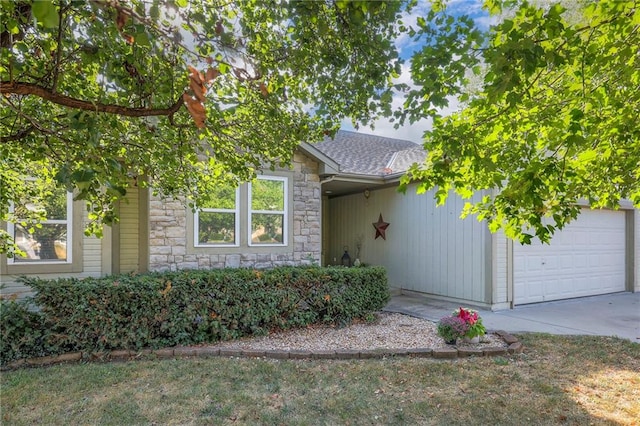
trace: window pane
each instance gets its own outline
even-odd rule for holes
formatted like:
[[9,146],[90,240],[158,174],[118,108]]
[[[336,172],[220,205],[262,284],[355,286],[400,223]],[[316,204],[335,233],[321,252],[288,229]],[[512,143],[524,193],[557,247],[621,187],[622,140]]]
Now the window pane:
[[252,210],[283,211],[284,209],[284,182],[280,180],[274,180],[258,179],[252,183],[252,207],[251,205]]
[[29,234],[27,230],[18,225],[15,226],[15,241],[19,248],[25,252],[26,256],[16,256],[14,262],[23,262],[35,260],[54,260],[67,261],[67,224],[49,224],[45,223],[39,228],[35,228],[33,234]]
[[198,217],[198,244],[235,244],[235,213],[199,212]]
[[279,244],[283,243],[283,239],[284,215],[280,214],[252,214],[252,222],[251,239],[253,244]]
[[43,207],[46,212],[47,216],[47,220],[67,220],[67,197],[68,193],[63,189],[58,189],[50,195],[45,198]]
[[211,199],[209,202],[205,202],[200,208],[225,209],[235,210],[236,206],[236,188],[232,187],[223,186],[215,189],[211,195]]
[[52,193],[47,195],[43,199],[36,202],[32,202],[28,200],[21,202],[14,206],[14,211],[17,217],[23,218],[29,216],[26,214],[30,211],[44,212],[46,216],[47,220],[67,220],[67,209],[68,193],[63,189],[55,189]]

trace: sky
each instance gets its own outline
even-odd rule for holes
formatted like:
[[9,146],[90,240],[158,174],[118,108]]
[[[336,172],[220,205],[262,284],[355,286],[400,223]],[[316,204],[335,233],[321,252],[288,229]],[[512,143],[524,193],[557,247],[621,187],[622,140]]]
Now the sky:
[[[373,122],[374,130],[366,126],[362,126],[356,131],[349,119],[342,123],[342,130],[348,130],[363,133],[408,140],[420,144],[425,131],[431,129],[431,121],[425,119],[412,124],[407,123],[398,129],[394,129],[394,124],[387,119],[381,119]],[[482,10],[482,0],[450,0],[447,5],[451,13],[455,15],[466,14],[473,18],[480,28],[487,28],[494,23],[495,18],[489,16],[488,12]],[[411,84],[410,69],[410,62],[412,54],[421,48],[420,44],[411,39],[408,34],[404,34],[395,41],[401,57],[405,62],[402,67],[402,72],[397,82]],[[419,0],[417,6],[409,13],[404,14],[403,21],[405,25],[415,27],[417,18],[428,13],[430,1],[425,0]],[[456,98],[451,98],[448,107],[441,112],[445,115],[458,111],[460,105]],[[403,102],[402,95],[395,95],[393,101],[393,107],[401,107]]]

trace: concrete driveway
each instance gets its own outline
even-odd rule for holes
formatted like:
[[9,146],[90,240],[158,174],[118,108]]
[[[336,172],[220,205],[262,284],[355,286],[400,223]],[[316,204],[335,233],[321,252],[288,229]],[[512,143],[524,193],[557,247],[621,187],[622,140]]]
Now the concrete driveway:
[[[625,292],[607,295],[527,305],[513,309],[494,312],[481,310],[480,314],[488,330],[504,330],[511,333],[528,332],[538,332],[562,335],[586,335],[617,336],[640,344],[640,293],[629,293]],[[397,312],[434,321],[438,321],[442,317],[450,314],[459,304],[430,299],[426,296],[400,295],[393,297],[384,310],[391,312]]]

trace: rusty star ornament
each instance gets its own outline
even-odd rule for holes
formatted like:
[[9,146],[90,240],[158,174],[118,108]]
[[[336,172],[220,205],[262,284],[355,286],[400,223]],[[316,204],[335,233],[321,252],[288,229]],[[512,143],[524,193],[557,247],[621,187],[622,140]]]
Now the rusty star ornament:
[[378,222],[372,223],[372,224],[376,230],[375,238],[376,240],[378,237],[382,237],[385,241],[386,239],[386,230],[390,224],[384,221],[381,214],[379,216]]

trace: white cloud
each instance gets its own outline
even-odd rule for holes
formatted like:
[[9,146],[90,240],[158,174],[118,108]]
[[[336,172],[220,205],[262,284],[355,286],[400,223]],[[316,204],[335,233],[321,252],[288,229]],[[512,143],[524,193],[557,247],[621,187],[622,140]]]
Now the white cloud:
[[[409,140],[418,143],[422,143],[424,132],[432,128],[432,119],[424,119],[412,124],[407,123],[396,130],[393,125],[395,124],[384,118],[373,122],[374,129],[362,125],[357,131],[383,136]],[[497,23],[502,18],[489,16],[488,12],[482,9],[482,0],[449,0],[447,4],[449,12],[455,15],[466,14],[473,18],[480,29],[488,29],[490,25]],[[395,83],[403,83],[415,88],[410,74],[410,58],[415,51],[420,49],[424,41],[416,41],[405,32],[396,40],[395,44],[403,58],[409,58],[402,66],[399,78],[395,79]],[[422,1],[408,13],[405,13],[402,18],[403,24],[408,27],[412,26],[417,29],[417,18],[421,16],[425,17],[430,9],[430,2]],[[461,109],[461,105],[456,97],[448,97],[449,105],[439,111],[446,116]],[[404,94],[396,93],[393,98],[392,105],[393,109],[401,108],[404,102]],[[350,121],[345,120],[342,126],[343,130],[355,130]]]

